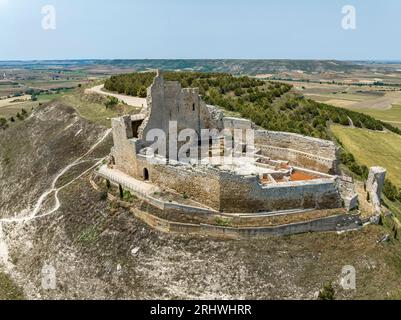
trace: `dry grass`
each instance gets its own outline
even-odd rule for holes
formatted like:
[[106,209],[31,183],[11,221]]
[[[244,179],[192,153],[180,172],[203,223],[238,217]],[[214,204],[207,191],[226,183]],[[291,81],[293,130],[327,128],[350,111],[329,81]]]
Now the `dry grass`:
[[359,109],[356,111],[361,112],[367,114],[375,118],[391,124],[400,126],[401,124],[401,104],[397,104],[393,105],[387,109],[375,110],[377,109]]
[[86,94],[83,89],[77,89],[73,91],[60,96],[57,100],[67,105],[74,107],[81,117],[88,120],[106,127],[110,127],[111,123],[110,119],[119,115],[128,114],[134,114],[139,112],[139,109],[128,105],[122,104],[112,109],[108,109],[105,107],[106,97],[101,95],[95,94]]
[[24,299],[24,297],[22,289],[16,285],[13,281],[7,274],[0,272],[0,300],[20,300]]

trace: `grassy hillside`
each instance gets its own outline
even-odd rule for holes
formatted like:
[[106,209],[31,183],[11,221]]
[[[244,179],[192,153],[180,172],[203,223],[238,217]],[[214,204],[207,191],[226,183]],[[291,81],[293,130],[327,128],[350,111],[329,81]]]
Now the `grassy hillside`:
[[[334,284],[336,298],[351,299],[398,297],[401,287],[399,280],[401,273],[401,243],[392,237],[389,243],[376,243],[389,230],[381,226],[370,226],[362,230],[343,233],[312,233],[261,240],[223,241],[217,239],[163,234],[151,229],[136,219],[127,210],[101,198],[101,194],[92,188],[89,179],[92,172],[88,172],[59,192],[61,207],[57,212],[25,224],[23,228],[17,224],[7,224],[4,238],[8,246],[10,259],[19,275],[13,283],[0,273],[0,298],[20,298],[18,286],[23,288],[27,299],[187,299],[194,298],[223,299],[313,299],[324,283],[329,281]],[[74,110],[58,103],[41,106],[31,117],[0,132],[0,206],[3,218],[11,216],[16,209],[23,210],[36,201],[42,192],[51,186],[52,179],[66,165],[87,151],[105,130],[81,118]],[[337,283],[344,265],[353,265],[357,272],[357,291],[344,291]],[[57,270],[57,290],[41,290],[41,268],[50,262]],[[58,183],[66,184],[93,163],[85,162],[67,172]],[[97,159],[109,154],[111,138],[97,147],[89,159]]]
[[347,150],[353,154],[357,162],[366,165],[367,167],[380,165],[388,169],[388,178],[401,189],[401,136],[390,132],[380,132],[363,129],[351,128],[338,125],[333,125],[331,128],[336,137],[340,140]]
[[110,108],[106,107],[107,97],[96,94],[87,94],[84,92],[85,88],[77,88],[73,92],[61,95],[55,100],[59,103],[73,107],[81,117],[97,124],[107,127],[111,127],[111,118],[121,115],[128,114],[133,114],[139,112],[138,108],[120,103],[114,107]]
[[[4,130],[0,130],[0,218],[17,213],[30,206],[34,206],[35,202],[42,192],[50,185],[52,180],[62,168],[87,151],[90,145],[96,141],[106,128],[97,126],[80,118],[72,108],[53,101],[53,103],[38,107],[30,118],[17,121]],[[83,164],[89,166],[91,162]]]
[[392,125],[401,129],[401,105],[399,104],[394,104],[391,108],[385,109],[371,109],[373,108],[365,109],[359,109],[358,111],[369,115],[384,122],[390,123]]
[[367,180],[368,167],[375,166],[381,166],[387,169],[387,174],[383,192],[386,206],[400,219],[401,217],[401,153],[401,136],[388,131],[382,132],[374,131],[363,129],[349,128],[337,125],[331,127],[333,133],[342,146],[341,160],[359,179],[362,175],[363,180]]

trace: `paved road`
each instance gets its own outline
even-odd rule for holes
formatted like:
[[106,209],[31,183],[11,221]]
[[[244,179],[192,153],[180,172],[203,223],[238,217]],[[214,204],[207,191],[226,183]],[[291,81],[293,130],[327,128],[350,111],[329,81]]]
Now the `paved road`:
[[110,93],[111,92],[104,91],[104,85],[99,85],[92,88],[88,89],[85,90],[86,93],[95,93],[104,95],[108,96],[112,96],[115,97],[121,101],[122,101],[131,106],[143,108],[147,108],[147,103],[146,98],[142,98],[136,97],[120,94]]

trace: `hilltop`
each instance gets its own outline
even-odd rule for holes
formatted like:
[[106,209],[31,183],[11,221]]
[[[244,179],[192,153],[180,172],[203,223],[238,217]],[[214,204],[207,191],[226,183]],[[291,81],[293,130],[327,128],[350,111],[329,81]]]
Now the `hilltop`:
[[[89,151],[104,135],[107,129],[83,119],[71,108],[56,102],[41,106],[27,119],[0,132],[0,155],[9,154],[0,161],[2,190],[7,190],[1,194],[2,219],[1,224],[3,235],[0,239],[0,245],[7,248],[1,259],[6,259],[8,268],[4,270],[27,298],[73,299],[114,298],[200,298],[300,298],[313,299],[325,281],[337,282],[343,265],[353,265],[357,269],[358,291],[345,292],[335,283],[336,296],[344,298],[385,298],[398,295],[399,259],[401,248],[397,240],[380,244],[376,241],[389,231],[384,227],[374,226],[340,235],[333,233],[308,234],[272,239],[248,241],[225,241],[198,237],[166,235],[150,229],[117,203],[106,201],[99,192],[92,188],[90,180],[93,171],[87,169],[107,154],[111,145],[110,138],[103,140],[83,160],[88,160],[60,175],[64,168]],[[33,205],[59,175],[56,184],[60,206],[58,211],[39,217],[54,206],[53,194],[44,204],[38,216],[24,223],[6,222],[15,218],[13,213]],[[52,264],[57,269],[57,290],[43,291],[40,286],[42,266]],[[10,286],[10,279],[4,281]]]

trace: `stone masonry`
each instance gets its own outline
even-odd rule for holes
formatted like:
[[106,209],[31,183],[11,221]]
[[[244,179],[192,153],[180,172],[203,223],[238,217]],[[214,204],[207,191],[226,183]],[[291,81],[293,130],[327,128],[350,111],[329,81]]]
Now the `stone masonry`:
[[[110,169],[114,168],[138,180],[143,180],[160,188],[180,194],[184,193],[200,204],[221,212],[233,213],[240,212],[271,212],[283,210],[341,208],[344,203],[340,190],[341,186],[337,172],[337,149],[333,142],[290,133],[261,130],[249,120],[227,117],[215,106],[206,105],[202,100],[197,89],[182,88],[179,82],[165,81],[162,75],[158,73],[148,91],[148,108],[141,111],[141,115],[119,117],[112,120],[114,147],[112,147]],[[192,161],[185,163],[164,159],[158,154],[149,155],[143,151],[149,149],[153,141],[147,141],[148,134],[155,128],[166,134],[167,151],[172,141],[170,134],[170,121],[176,121],[178,132],[188,128],[192,129],[200,136],[201,129],[222,130],[242,129],[254,131],[254,146],[243,145],[244,150],[251,150],[252,158],[244,158],[237,162],[229,165],[214,164]],[[379,172],[372,177],[371,189],[380,192],[382,177]],[[168,158],[177,159],[176,154],[167,154]]]
[[381,167],[371,167],[370,170],[366,186],[367,190],[370,194],[371,201],[374,207],[374,211],[376,215],[381,213],[381,196],[385,180],[386,174],[386,169],[385,169]]

